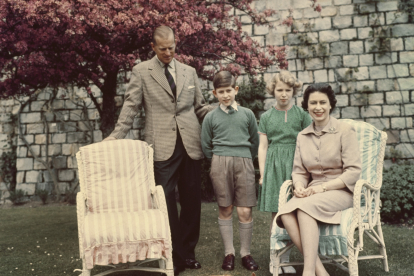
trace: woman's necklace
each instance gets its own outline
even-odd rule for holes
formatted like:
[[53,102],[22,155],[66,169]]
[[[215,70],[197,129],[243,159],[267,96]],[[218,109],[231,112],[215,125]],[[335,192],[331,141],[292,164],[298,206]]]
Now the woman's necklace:
[[325,126],[316,126],[315,124],[314,128],[315,132],[317,135],[321,135],[322,133],[322,131]]

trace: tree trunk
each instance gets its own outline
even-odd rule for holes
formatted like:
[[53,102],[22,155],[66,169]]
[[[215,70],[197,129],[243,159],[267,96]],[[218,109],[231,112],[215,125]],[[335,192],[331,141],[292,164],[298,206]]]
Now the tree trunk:
[[101,122],[100,130],[102,131],[103,139],[110,135],[114,128],[116,120],[115,120],[117,108],[116,107],[114,97],[116,96],[117,80],[118,71],[112,71],[107,73],[103,87],[101,89],[103,96]]

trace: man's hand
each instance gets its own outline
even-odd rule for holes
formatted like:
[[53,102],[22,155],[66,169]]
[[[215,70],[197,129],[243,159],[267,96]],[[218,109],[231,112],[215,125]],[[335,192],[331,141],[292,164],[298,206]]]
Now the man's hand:
[[110,136],[108,137],[103,140],[102,141],[102,142],[114,140],[118,140],[115,138]]

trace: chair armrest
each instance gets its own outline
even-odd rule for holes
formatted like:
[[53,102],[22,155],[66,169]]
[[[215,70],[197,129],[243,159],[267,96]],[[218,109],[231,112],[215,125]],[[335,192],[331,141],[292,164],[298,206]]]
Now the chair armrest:
[[293,181],[291,180],[286,180],[282,185],[279,192],[279,201],[278,210],[280,210],[284,204],[288,201],[289,196],[293,194]]
[[158,185],[156,186],[151,188],[151,196],[153,204],[153,208],[161,210],[162,212],[166,214],[166,215],[168,219],[168,212],[165,198],[165,194],[163,190],[162,186]]
[[84,219],[87,211],[86,204],[86,197],[84,193],[82,192],[78,192],[76,197],[77,213],[78,230],[79,246],[80,258],[83,258],[83,229]]

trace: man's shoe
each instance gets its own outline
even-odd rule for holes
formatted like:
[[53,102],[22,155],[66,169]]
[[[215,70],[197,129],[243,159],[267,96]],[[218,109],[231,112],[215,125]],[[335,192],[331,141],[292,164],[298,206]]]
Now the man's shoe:
[[254,271],[258,270],[258,266],[254,260],[251,256],[252,255],[247,255],[242,258],[242,264],[247,270]]
[[186,268],[195,269],[200,269],[201,267],[201,265],[197,260],[193,259],[186,259]]
[[235,257],[233,254],[230,254],[226,256],[223,261],[222,268],[223,270],[230,271],[234,269],[234,265]]
[[174,276],[180,275],[179,274],[179,273],[185,270],[185,266],[173,266]]

